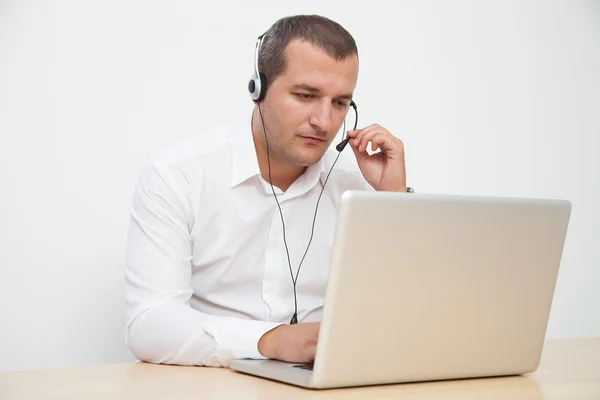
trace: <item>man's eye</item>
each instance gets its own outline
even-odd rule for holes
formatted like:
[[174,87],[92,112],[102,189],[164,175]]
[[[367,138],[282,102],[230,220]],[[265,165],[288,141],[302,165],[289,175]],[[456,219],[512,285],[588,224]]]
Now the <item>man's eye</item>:
[[336,101],[336,105],[338,105],[340,107],[344,108],[348,106],[349,105],[341,101]]
[[296,96],[300,97],[302,99],[306,99],[304,100],[311,99],[313,96],[311,94],[301,93],[296,93]]

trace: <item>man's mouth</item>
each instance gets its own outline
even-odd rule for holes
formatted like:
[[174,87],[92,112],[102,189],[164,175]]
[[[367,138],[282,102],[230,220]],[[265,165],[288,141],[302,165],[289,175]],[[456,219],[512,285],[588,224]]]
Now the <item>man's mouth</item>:
[[301,136],[305,142],[313,144],[319,144],[324,142],[325,140],[325,139],[312,136]]

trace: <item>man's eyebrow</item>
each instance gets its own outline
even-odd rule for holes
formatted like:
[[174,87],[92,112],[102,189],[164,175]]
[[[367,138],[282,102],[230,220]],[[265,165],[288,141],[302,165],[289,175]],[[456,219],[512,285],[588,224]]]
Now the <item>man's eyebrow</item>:
[[306,84],[296,84],[292,86],[295,89],[300,89],[315,93],[321,92],[320,91],[320,89],[316,88]]
[[[293,84],[293,89],[300,89],[305,90],[312,93],[319,93],[320,89],[311,86],[306,84],[295,84],[294,86]],[[348,94],[346,94],[339,96],[338,97],[338,98],[351,100],[353,97],[352,93]]]

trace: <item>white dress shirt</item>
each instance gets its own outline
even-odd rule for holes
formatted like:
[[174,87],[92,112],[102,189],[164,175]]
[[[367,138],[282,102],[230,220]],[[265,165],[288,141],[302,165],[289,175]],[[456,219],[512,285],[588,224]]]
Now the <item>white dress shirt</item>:
[[[293,285],[284,245],[281,218],[270,185],[261,177],[249,124],[217,128],[178,144],[147,165],[135,187],[126,256],[126,340],[131,350],[139,360],[157,363],[185,365],[229,366],[230,360],[236,358],[264,358],[257,350],[258,341],[263,334],[281,324],[288,324],[294,312]],[[344,163],[342,155],[330,176],[320,201],[312,243],[303,263],[297,280],[298,322],[320,321],[340,200],[344,190],[373,190],[353,163]],[[335,148],[338,138],[318,164],[312,166],[284,193],[275,187],[284,217],[286,235],[294,276],[308,243],[316,204],[323,183],[338,153]]]

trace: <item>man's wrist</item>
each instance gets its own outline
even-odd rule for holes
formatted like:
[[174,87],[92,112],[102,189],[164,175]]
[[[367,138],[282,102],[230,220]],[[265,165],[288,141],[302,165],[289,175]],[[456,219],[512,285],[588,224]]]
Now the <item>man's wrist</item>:
[[277,358],[277,337],[282,329],[286,325],[280,325],[264,333],[259,340],[257,345],[257,349],[260,354],[265,357],[272,359]]

